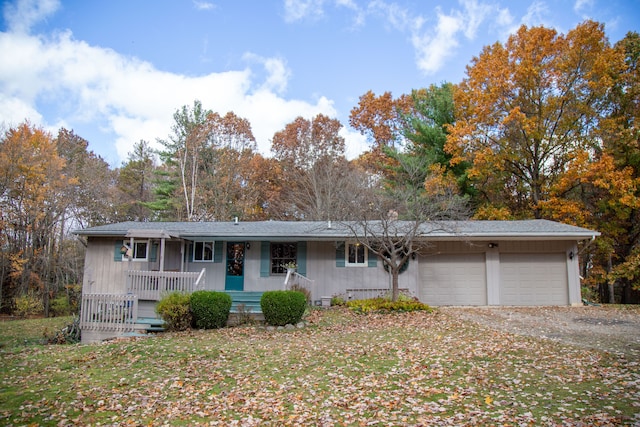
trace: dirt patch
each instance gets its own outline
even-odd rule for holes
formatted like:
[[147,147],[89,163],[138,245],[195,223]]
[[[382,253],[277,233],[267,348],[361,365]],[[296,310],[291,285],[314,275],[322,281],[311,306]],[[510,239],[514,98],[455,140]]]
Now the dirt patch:
[[584,306],[582,307],[452,307],[440,308],[445,312],[457,317],[501,330],[521,335],[540,337],[582,347],[624,354],[635,359],[640,359],[640,306]]

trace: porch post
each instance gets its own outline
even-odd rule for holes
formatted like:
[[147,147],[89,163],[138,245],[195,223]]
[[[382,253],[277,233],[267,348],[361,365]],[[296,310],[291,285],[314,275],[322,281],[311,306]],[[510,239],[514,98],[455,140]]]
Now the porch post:
[[183,272],[185,271],[185,241],[183,240],[181,240],[180,253],[180,263],[181,261],[180,271]]
[[165,237],[161,238],[160,247],[160,258],[159,271],[162,272],[164,271],[164,264],[165,258],[164,260],[165,254]]

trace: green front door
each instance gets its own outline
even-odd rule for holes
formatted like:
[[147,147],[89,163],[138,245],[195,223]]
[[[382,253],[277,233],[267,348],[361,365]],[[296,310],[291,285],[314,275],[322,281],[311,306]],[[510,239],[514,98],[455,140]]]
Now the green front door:
[[225,290],[238,291],[244,291],[244,266],[245,246],[245,242],[228,242],[227,245],[226,271]]

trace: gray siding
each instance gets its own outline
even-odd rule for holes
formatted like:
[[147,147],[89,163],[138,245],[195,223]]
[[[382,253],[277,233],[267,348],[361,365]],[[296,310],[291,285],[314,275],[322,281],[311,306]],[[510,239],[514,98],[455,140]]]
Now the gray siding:
[[[535,254],[565,254],[567,261],[568,298],[570,304],[578,304],[580,300],[580,288],[576,255],[572,261],[567,255],[571,252],[578,253],[575,241],[496,241],[498,247],[490,249],[488,241],[460,242],[443,241],[433,243],[415,260],[410,261],[408,269],[400,275],[400,288],[405,288],[417,297],[422,284],[419,265],[435,255],[452,254],[486,254],[487,304],[491,305],[500,304],[500,254],[530,253]],[[313,300],[344,293],[348,289],[390,289],[390,278],[379,259],[375,267],[340,267],[336,265],[336,241],[314,241],[307,243],[306,277],[315,282],[310,290]],[[130,270],[157,270],[159,266],[159,254],[156,262],[114,261],[115,242],[119,239],[89,237],[85,261],[83,293],[126,293],[125,271]],[[221,262],[189,262],[188,247],[183,248],[180,241],[167,241],[165,263],[165,270],[179,270],[183,262],[185,271],[199,272],[202,268],[206,268],[206,290],[225,290],[226,243],[222,247]],[[245,255],[244,291],[259,291],[283,289],[285,276],[279,275],[260,277],[261,241],[250,241],[250,246]]]
[[[366,288],[389,289],[391,283],[389,274],[384,270],[382,262],[378,260],[376,267],[336,267],[336,242],[308,242],[308,260],[314,260],[307,265],[308,278],[315,280],[315,288],[312,293],[314,299],[318,299],[323,296],[331,296],[344,293],[346,289],[361,289]],[[417,261],[410,261],[408,269],[399,276],[399,288],[408,288],[411,293],[416,294]]]
[[114,248],[116,243],[116,239],[99,239],[90,237],[88,241],[85,259],[85,263],[83,281],[83,293],[125,293],[125,271],[129,269],[129,262],[120,262],[114,261]]

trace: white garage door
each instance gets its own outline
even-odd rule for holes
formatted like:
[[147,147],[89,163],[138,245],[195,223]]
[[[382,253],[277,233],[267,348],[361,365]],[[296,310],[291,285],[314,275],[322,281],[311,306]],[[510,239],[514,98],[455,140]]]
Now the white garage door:
[[420,265],[420,299],[427,304],[436,306],[443,305],[487,305],[487,297],[485,255],[481,254],[454,254],[429,256],[422,258]]
[[500,254],[500,305],[568,305],[568,294],[566,256],[562,254]]

